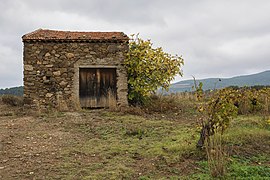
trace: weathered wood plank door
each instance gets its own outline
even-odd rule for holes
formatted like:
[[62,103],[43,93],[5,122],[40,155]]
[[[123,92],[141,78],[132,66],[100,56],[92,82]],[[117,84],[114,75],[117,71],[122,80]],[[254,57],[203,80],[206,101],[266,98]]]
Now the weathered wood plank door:
[[79,92],[81,108],[82,107],[98,108],[103,107],[112,107],[116,106],[116,69],[114,68],[80,68],[79,75]]

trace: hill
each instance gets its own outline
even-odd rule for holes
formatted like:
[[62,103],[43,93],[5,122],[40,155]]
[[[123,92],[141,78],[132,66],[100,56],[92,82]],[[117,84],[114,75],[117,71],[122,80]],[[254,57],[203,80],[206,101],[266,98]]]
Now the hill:
[[[218,89],[231,86],[236,86],[240,87],[247,86],[258,86],[256,85],[262,86],[266,86],[270,85],[270,70],[255,74],[238,76],[230,78],[209,78],[205,79],[197,80],[198,83],[201,82],[203,83],[203,89],[205,90]],[[170,88],[169,92],[177,92],[192,91],[192,86],[194,85],[194,81],[192,80],[184,80],[186,81],[182,81],[172,84]]]
[[23,86],[18,86],[20,87],[14,87],[10,88],[0,89],[0,95],[8,94],[20,96],[23,96]]

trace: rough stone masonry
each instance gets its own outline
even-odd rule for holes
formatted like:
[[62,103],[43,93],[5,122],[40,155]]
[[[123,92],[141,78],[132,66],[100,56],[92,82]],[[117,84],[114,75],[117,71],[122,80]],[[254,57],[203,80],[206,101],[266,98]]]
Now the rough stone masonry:
[[41,110],[45,110],[49,108],[56,108],[59,110],[76,110],[80,108],[79,91],[79,68],[116,68],[117,106],[119,107],[128,106],[127,95],[127,73],[124,64],[125,54],[128,50],[128,36],[121,32],[81,32],[59,31],[40,29],[22,36],[24,47],[23,53],[24,73],[24,102],[32,107],[38,108]]

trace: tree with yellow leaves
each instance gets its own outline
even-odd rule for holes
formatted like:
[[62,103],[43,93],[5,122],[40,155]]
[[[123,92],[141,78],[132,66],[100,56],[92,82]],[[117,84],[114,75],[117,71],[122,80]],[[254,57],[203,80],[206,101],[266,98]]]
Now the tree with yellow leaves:
[[132,38],[129,43],[129,51],[126,58],[125,65],[127,69],[128,75],[128,84],[129,92],[128,96],[129,100],[132,104],[143,104],[144,99],[154,92],[160,87],[166,90],[168,90],[170,83],[178,73],[181,77],[182,75],[181,67],[184,63],[183,58],[177,55],[172,55],[163,51],[162,47],[154,48],[150,40],[142,40],[137,36],[131,35]]

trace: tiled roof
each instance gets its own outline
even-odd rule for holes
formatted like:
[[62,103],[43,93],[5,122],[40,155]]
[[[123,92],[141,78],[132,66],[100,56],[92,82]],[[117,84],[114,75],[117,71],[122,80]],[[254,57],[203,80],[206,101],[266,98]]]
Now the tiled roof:
[[122,32],[83,32],[63,31],[51,30],[43,29],[39,29],[37,30],[32,32],[24,35],[22,38],[24,42],[27,41],[61,41],[59,42],[66,41],[78,41],[87,42],[91,41],[97,42],[110,41],[114,42],[115,41],[128,41],[129,39],[127,35]]

